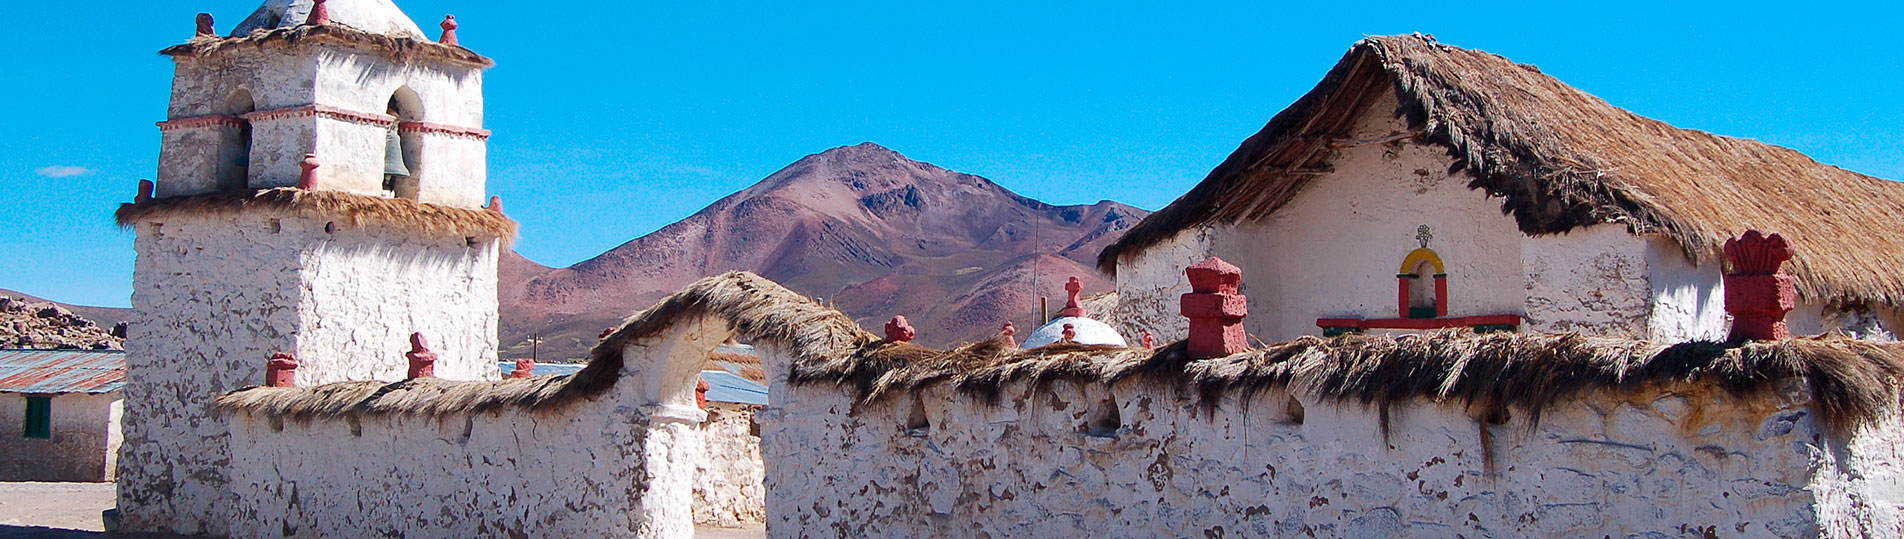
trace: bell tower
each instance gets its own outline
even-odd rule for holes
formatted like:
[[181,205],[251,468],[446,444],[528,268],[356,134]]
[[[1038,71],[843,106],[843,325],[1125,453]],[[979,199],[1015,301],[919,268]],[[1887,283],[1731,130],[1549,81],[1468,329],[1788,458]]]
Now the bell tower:
[[231,390],[263,384],[268,358],[287,353],[299,364],[293,380],[300,387],[347,381],[401,381],[407,376],[410,335],[421,334],[438,354],[435,377],[466,380],[497,380],[497,255],[516,227],[485,189],[487,132],[483,126],[482,74],[493,62],[457,44],[455,18],[446,17],[434,42],[390,0],[270,0],[221,38],[210,15],[199,14],[196,36],[163,52],[177,64],[166,120],[158,123],[162,137],[159,177],[116,213],[119,223],[135,232],[137,252],[118,493],[121,530],[225,536],[226,461],[228,429],[212,402]]

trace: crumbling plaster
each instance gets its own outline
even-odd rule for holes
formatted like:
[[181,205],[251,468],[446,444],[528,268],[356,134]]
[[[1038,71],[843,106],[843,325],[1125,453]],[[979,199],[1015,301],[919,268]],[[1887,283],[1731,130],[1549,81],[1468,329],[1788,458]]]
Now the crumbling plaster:
[[708,419],[703,425],[702,439],[705,447],[694,481],[693,511],[695,524],[722,527],[734,527],[751,522],[765,522],[764,491],[764,466],[760,450],[760,437],[753,418],[761,406],[732,403],[708,402]]
[[[788,398],[762,413],[770,535],[777,537],[966,535],[1019,536],[1487,536],[1630,536],[1698,534],[1810,537],[1822,530],[1897,535],[1897,454],[1874,440],[1898,441],[1895,418],[1846,444],[1817,426],[1801,384],[1789,384],[1778,395],[1740,400],[1702,386],[1650,388],[1631,394],[1596,393],[1548,408],[1537,425],[1519,412],[1503,425],[1486,425],[1455,404],[1418,401],[1391,409],[1387,429],[1376,410],[1269,390],[1207,410],[1173,390],[1131,382],[1112,387],[1059,383],[1042,390],[1010,383],[996,407],[933,385],[914,398],[856,407],[842,388],[819,386],[774,389]],[[930,427],[908,429],[912,406],[922,407]]]
[[496,356],[496,240],[480,240],[472,247],[461,237],[431,237],[378,229],[350,229],[321,220],[253,213],[183,217],[137,224],[133,311],[128,337],[125,439],[120,465],[119,506],[127,529],[223,535],[227,521],[219,515],[229,469],[225,423],[208,405],[227,391],[262,383],[265,360],[275,352],[291,352],[300,359],[299,385],[348,380],[400,380],[405,375],[409,332],[423,332],[441,358],[435,368],[439,378],[499,380]]

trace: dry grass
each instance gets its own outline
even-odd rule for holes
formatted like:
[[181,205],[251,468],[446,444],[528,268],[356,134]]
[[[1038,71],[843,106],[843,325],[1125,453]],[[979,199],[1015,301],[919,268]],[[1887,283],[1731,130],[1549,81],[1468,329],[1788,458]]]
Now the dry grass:
[[376,197],[333,191],[310,191],[292,188],[272,188],[263,190],[157,198],[139,202],[122,204],[114,216],[122,227],[130,227],[141,221],[193,215],[226,215],[250,212],[266,212],[276,215],[303,217],[329,220],[347,228],[383,227],[436,234],[501,238],[506,244],[515,238],[517,223],[500,213],[422,203],[411,200]]
[[300,41],[311,40],[349,46],[376,52],[394,60],[405,62],[415,58],[454,62],[485,68],[494,66],[494,61],[465,48],[407,37],[395,37],[361,31],[342,24],[330,24],[318,26],[303,25],[255,31],[245,36],[224,38],[212,36],[197,37],[185,43],[162,49],[161,54],[176,57],[203,57],[248,48],[256,49],[272,45],[295,47]]
[[1340,154],[1330,143],[1348,139],[1357,119],[1382,95],[1393,90],[1400,100],[1400,111],[1421,142],[1439,145],[1473,178],[1469,186],[1503,198],[1503,212],[1512,215],[1526,235],[1554,234],[1597,223],[1624,223],[1636,232],[1665,234],[1677,241],[1695,263],[1722,263],[1722,241],[1750,229],[1782,233],[1799,252],[1787,269],[1798,278],[1800,296],[1816,301],[1904,304],[1904,246],[1885,239],[1904,236],[1904,185],[1819,163],[1796,151],[1759,142],[1682,129],[1623,110],[1538,71],[1496,55],[1437,44],[1421,37],[1389,36],[1359,41],[1313,90],[1269,122],[1188,193],[1140,223],[1099,256],[1099,268],[1114,273],[1117,261],[1195,226],[1261,219],[1283,207]]
[[1228,396],[1248,397],[1258,391],[1279,388],[1315,399],[1357,403],[1386,409],[1423,399],[1492,412],[1514,410],[1538,420],[1542,410],[1595,391],[1633,392],[1652,384],[1706,384],[1740,396],[1756,396],[1775,390],[1781,380],[1802,379],[1809,385],[1819,419],[1828,426],[1845,429],[1897,412],[1904,369],[1904,344],[1827,337],[1740,344],[1698,342],[1667,345],[1622,338],[1452,331],[1400,336],[1305,337],[1222,358],[1190,360],[1179,343],[1156,350],[1060,345],[1027,350],[1007,347],[997,338],[945,350],[879,340],[845,316],[754,274],[735,272],[701,280],[632,317],[593,351],[591,363],[577,374],[495,382],[410,381],[392,384],[372,382],[335,384],[314,388],[252,388],[221,397],[219,406],[274,415],[305,416],[398,413],[433,415],[489,410],[507,406],[545,408],[606,391],[616,383],[624,365],[623,348],[631,341],[659,336],[675,323],[707,315],[724,320],[743,338],[776,346],[790,355],[792,384],[841,386],[863,405],[941,383],[988,403],[998,402],[1008,384],[1024,382],[1036,391],[1057,380],[1112,385],[1126,380],[1182,388],[1212,410]]

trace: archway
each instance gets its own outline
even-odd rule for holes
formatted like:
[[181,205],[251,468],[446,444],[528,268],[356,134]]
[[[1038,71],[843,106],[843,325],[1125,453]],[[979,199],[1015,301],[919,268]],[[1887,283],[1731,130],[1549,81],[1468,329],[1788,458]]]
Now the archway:
[[419,134],[402,129],[404,124],[422,121],[425,111],[421,99],[414,90],[406,86],[397,89],[387,102],[386,113],[395,119],[386,136],[383,191],[384,197],[418,199],[420,187],[418,179],[422,174],[422,141]]
[[252,145],[252,127],[245,115],[255,110],[255,101],[246,89],[238,89],[229,96],[223,106],[223,113],[233,119],[234,127],[224,133],[218,149],[219,161],[215,168],[214,189],[218,192],[233,192],[245,190],[249,184],[249,168]]

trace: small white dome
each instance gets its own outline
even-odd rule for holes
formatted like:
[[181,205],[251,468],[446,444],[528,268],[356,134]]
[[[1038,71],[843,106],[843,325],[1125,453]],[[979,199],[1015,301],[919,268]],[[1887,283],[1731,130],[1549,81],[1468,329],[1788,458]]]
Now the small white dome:
[[[326,0],[326,10],[332,24],[340,24],[369,33],[425,40],[429,40],[415,22],[406,15],[390,0]],[[267,0],[261,7],[234,28],[232,37],[242,37],[256,30],[294,27],[303,24],[308,18],[315,0]]]
[[1103,345],[1127,347],[1127,342],[1117,331],[1108,325],[1090,318],[1078,317],[1060,317],[1032,332],[1025,340],[1021,346],[1025,348],[1035,348],[1055,343],[1062,339],[1064,325],[1071,324],[1076,333],[1074,343],[1086,345]]

